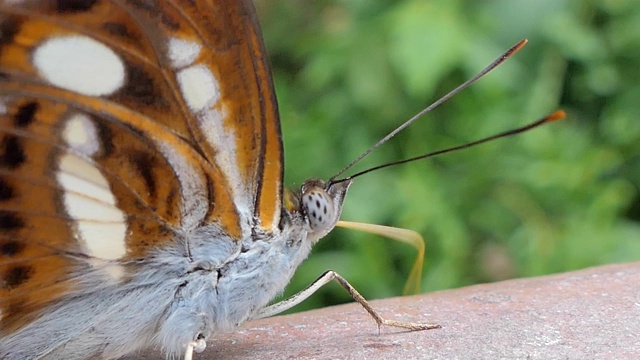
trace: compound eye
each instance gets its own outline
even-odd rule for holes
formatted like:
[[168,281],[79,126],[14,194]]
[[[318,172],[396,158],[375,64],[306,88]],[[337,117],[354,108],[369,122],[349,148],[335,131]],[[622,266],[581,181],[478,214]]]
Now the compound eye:
[[302,198],[302,204],[308,218],[312,230],[319,231],[333,227],[335,222],[335,216],[333,200],[325,190],[318,188],[314,188],[305,193]]

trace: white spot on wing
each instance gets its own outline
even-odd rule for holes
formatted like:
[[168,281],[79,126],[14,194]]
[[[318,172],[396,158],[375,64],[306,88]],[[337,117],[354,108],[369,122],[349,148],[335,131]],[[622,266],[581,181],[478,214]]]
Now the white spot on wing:
[[58,178],[62,177],[64,181],[63,186],[76,192],[86,194],[99,201],[110,205],[115,206],[115,199],[110,190],[109,185],[106,179],[96,167],[85,160],[75,155],[69,154],[64,154],[60,160]]
[[126,254],[126,246],[125,241],[127,228],[124,214],[116,205],[116,200],[111,191],[107,180],[97,168],[89,162],[72,154],[64,154],[59,161],[59,170],[57,174],[58,182],[64,190],[63,201],[68,215],[75,220],[75,224],[77,235],[83,244],[88,255],[102,259],[115,260],[120,258]]
[[[77,219],[77,221],[94,222],[100,222],[119,223],[124,221],[123,213],[115,207],[95,199],[85,192],[88,188],[79,190],[68,190],[65,194],[65,203],[70,215]],[[70,185],[79,183],[77,181],[69,181],[77,178],[61,172],[58,177],[58,181],[67,189]]]
[[70,147],[86,155],[91,156],[95,154],[100,149],[100,142],[97,133],[96,127],[92,120],[85,114],[77,114],[70,117],[66,122],[62,134],[63,138]]
[[104,223],[89,221],[78,221],[77,224],[78,231],[84,240],[87,254],[99,258],[111,260],[116,260],[122,258],[126,253],[126,248],[124,240],[126,225],[123,223]]
[[75,36],[54,37],[46,41],[35,49],[33,56],[33,62],[40,74],[45,80],[58,87],[90,96],[100,96],[112,94],[123,86],[125,81],[125,67],[121,58],[113,51],[103,44],[89,37],[74,35]]
[[200,53],[201,49],[201,45],[195,42],[189,41],[184,40],[176,38],[170,38],[168,45],[168,56],[174,68],[182,68],[191,65],[197,58]]
[[197,113],[205,109],[210,107],[218,102],[220,97],[220,93],[217,80],[209,69],[204,65],[194,65],[177,72],[177,79],[184,99],[192,112]]

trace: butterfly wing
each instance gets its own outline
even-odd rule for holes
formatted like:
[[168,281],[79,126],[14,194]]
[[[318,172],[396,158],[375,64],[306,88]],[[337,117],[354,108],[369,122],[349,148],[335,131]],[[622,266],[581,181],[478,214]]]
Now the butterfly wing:
[[[272,232],[279,224],[282,190],[282,149],[276,103],[260,33],[250,1],[223,1],[159,2],[135,1],[27,1],[16,6],[12,1],[0,2],[0,297],[1,330],[6,334],[23,326],[57,300],[82,291],[83,276],[103,269],[109,281],[124,281],[130,271],[157,248],[170,245],[203,224],[213,224],[238,243],[255,232]],[[189,243],[183,244],[185,259],[190,253]]]

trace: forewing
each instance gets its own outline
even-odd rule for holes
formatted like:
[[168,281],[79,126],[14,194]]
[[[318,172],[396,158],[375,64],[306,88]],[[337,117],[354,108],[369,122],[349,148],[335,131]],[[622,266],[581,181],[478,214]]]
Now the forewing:
[[[205,224],[216,225],[233,239],[241,240],[260,227],[267,232],[278,226],[281,206],[282,153],[277,109],[259,30],[251,3],[233,0],[208,3],[157,1],[61,1],[20,2],[0,1],[0,311],[4,330],[20,326],[50,302],[79,288],[79,279],[88,272],[109,268],[114,263],[125,266],[138,262],[154,250]],[[110,280],[125,281],[119,268],[107,274]]]

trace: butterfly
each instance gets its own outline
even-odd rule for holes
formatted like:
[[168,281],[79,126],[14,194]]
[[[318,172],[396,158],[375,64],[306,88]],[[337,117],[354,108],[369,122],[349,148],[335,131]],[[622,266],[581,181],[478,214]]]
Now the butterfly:
[[[308,180],[296,192],[283,189],[283,151],[277,105],[260,29],[250,0],[189,1],[99,0],[18,1],[0,0],[0,357],[4,359],[115,359],[148,348],[160,348],[168,357],[183,356],[190,360],[194,351],[203,351],[208,338],[251,319],[272,315],[298,304],[320,285],[336,278],[359,302],[367,303],[338,273],[327,272],[305,292],[275,305],[267,304],[284,289],[298,265],[307,257],[313,244],[329,232],[337,223],[351,180],[332,181]],[[387,320],[365,305],[377,323],[416,330],[438,328],[431,324],[406,323]]]

